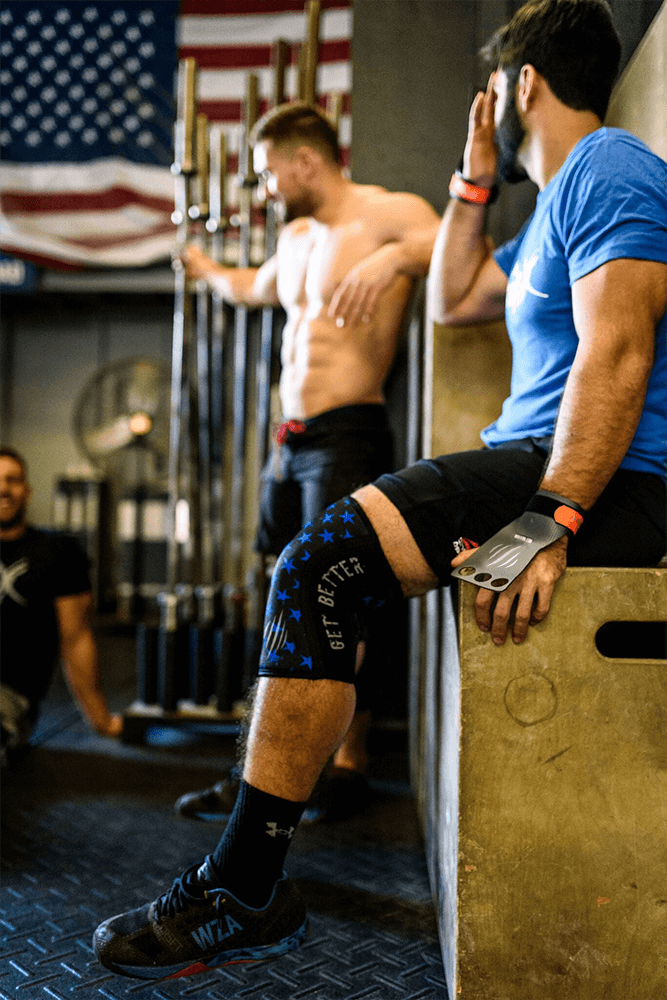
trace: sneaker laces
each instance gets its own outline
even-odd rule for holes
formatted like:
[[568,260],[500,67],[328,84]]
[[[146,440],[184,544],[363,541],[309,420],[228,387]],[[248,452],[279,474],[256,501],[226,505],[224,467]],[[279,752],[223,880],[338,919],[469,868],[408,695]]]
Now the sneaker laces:
[[165,917],[172,917],[184,910],[189,903],[200,903],[204,901],[207,891],[206,883],[199,880],[198,875],[207,868],[213,872],[208,855],[204,862],[199,862],[190,866],[178,877],[174,881],[170,889],[157,899],[155,909],[156,918],[160,920]]

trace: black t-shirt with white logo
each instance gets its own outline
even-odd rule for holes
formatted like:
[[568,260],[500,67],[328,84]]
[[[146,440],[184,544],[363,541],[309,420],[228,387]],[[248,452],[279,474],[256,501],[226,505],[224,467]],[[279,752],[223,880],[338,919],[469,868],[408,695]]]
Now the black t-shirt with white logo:
[[59,638],[54,598],[88,592],[91,588],[87,557],[75,540],[63,534],[28,527],[24,535],[15,541],[0,541],[0,674],[2,682],[27,697],[35,710],[46,692],[59,651]]

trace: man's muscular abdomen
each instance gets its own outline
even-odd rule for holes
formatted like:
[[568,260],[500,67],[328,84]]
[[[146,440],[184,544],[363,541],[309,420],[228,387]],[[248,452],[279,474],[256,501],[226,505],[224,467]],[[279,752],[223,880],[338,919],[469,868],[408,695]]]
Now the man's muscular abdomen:
[[280,383],[281,404],[284,416],[291,419],[305,419],[341,406],[370,403],[382,403],[384,399],[384,383],[394,359],[403,317],[412,287],[409,278],[399,277],[384,296],[371,322],[339,327],[327,313],[326,305],[322,306],[317,316],[308,315],[311,310],[294,308],[288,311],[288,319],[283,333],[282,368]]

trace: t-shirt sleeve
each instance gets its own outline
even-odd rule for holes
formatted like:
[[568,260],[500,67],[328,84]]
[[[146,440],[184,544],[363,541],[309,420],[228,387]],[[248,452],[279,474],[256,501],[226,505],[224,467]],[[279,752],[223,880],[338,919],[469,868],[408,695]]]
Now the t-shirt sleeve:
[[66,535],[57,537],[57,560],[58,572],[54,574],[53,596],[57,597],[74,595],[89,592],[91,588],[89,561],[87,556],[77,541]]
[[506,275],[510,275],[520,248],[525,232],[532,218],[532,215],[521,228],[519,232],[511,239],[494,250],[493,255],[496,262]]
[[632,145],[609,141],[596,148],[589,161],[580,165],[578,181],[560,203],[560,218],[561,236],[569,269],[570,284],[611,260],[622,258],[632,258],[667,262],[667,164]]

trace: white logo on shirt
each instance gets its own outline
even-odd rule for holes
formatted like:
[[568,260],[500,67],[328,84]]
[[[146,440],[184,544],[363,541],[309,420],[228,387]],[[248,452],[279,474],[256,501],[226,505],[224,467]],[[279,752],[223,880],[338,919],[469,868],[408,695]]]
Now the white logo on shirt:
[[549,298],[549,294],[540,292],[533,288],[530,282],[532,272],[539,258],[539,254],[535,253],[530,257],[525,259],[523,263],[518,262],[513,269],[506,295],[506,301],[508,308],[514,311],[521,306],[528,292],[538,297]]
[[29,563],[27,558],[23,558],[7,567],[0,561],[0,604],[6,595],[18,604],[23,606],[27,605],[27,601],[15,589],[15,583],[18,578],[27,572]]

